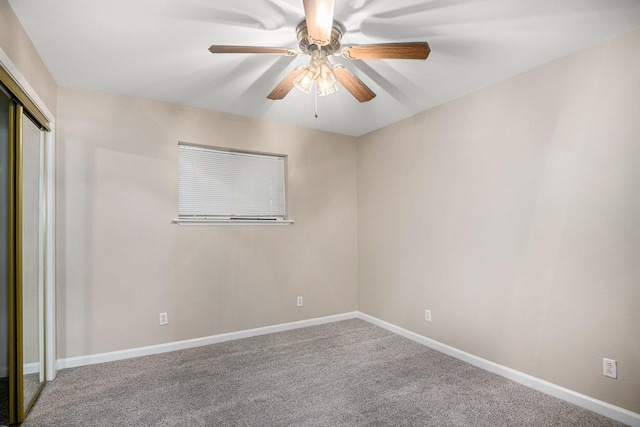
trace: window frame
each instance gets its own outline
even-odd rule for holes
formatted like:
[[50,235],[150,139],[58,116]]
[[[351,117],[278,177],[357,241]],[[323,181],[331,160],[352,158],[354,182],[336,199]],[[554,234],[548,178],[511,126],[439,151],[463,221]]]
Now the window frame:
[[[180,141],[178,143],[178,158],[179,160],[181,146],[186,146],[198,149],[221,152],[236,153],[240,155],[255,156],[263,156],[279,158],[283,159],[283,212],[283,216],[258,217],[249,215],[245,216],[187,216],[178,214],[172,222],[181,225],[288,225],[292,224],[296,222],[289,218],[288,177],[288,155],[284,154],[240,149],[199,144]],[[180,167],[178,161],[178,186],[179,184]],[[180,190],[178,187],[178,203],[180,196]]]

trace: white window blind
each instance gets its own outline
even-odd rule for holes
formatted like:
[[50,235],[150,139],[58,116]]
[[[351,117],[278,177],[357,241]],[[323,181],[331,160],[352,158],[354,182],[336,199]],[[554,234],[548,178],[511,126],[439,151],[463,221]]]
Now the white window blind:
[[284,219],[286,214],[285,195],[285,156],[248,153],[209,148],[183,144],[179,144],[179,218],[223,218],[240,219],[244,218],[257,219]]

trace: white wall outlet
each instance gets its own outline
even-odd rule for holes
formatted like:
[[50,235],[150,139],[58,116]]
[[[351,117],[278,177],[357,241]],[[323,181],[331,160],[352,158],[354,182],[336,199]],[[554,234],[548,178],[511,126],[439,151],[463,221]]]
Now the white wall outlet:
[[616,360],[609,359],[605,358],[603,358],[603,375],[609,377],[616,379],[617,377],[617,364]]
[[430,322],[432,321],[431,316],[431,311],[427,309],[425,309],[425,321]]
[[296,303],[297,307],[302,307],[303,305],[303,298],[302,296],[298,296],[297,299]]
[[164,313],[159,313],[159,324],[162,325],[167,325],[168,323],[168,316],[167,312],[162,312]]

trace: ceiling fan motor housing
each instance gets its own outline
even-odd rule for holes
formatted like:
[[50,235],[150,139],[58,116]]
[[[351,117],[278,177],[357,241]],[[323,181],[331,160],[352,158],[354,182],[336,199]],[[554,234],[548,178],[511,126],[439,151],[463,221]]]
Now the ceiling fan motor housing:
[[300,50],[304,53],[311,55],[315,51],[319,49],[323,50],[327,55],[331,55],[340,50],[341,44],[341,38],[345,30],[341,24],[335,21],[334,20],[330,39],[325,45],[319,45],[309,36],[306,21],[302,21],[298,26],[296,30]]

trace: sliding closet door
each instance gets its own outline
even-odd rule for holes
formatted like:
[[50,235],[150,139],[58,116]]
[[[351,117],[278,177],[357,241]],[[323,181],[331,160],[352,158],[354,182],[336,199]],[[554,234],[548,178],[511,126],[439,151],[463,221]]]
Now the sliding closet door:
[[0,88],[0,209],[0,425],[9,425],[9,310],[9,227],[10,208],[9,203],[9,110],[12,99]]
[[9,74],[0,65],[0,201],[0,301],[0,425],[17,424],[23,421],[45,383],[45,356],[44,323],[45,319],[46,213],[46,202],[45,133],[48,129],[46,118]]
[[44,357],[44,347],[45,223],[45,175],[44,130],[26,112],[18,100],[0,85],[0,201],[0,293],[0,426],[22,422],[45,382]]
[[44,155],[44,131],[22,112],[17,126],[21,129],[21,137],[18,142],[16,174],[17,178],[18,212],[17,216],[18,254],[18,322],[22,337],[22,351],[18,358],[18,365],[22,370],[18,383],[22,387],[23,403],[20,409],[23,415],[27,413],[44,383],[44,265],[45,234]]

